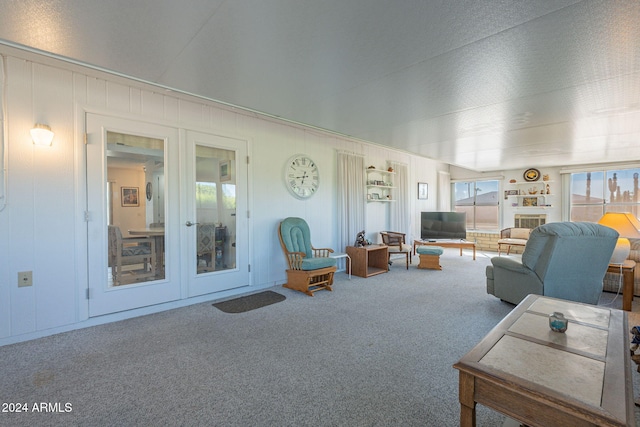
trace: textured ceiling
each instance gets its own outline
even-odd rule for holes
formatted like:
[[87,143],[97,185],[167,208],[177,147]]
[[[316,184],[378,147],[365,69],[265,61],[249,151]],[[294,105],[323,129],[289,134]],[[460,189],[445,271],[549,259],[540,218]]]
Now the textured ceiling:
[[114,0],[20,1],[0,0],[0,39],[58,55],[187,92],[337,132],[478,171],[640,160],[640,0],[485,0],[321,0]]

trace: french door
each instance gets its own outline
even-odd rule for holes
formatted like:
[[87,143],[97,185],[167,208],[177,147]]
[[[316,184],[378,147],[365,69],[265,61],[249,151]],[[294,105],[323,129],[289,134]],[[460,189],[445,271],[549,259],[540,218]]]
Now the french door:
[[183,230],[187,249],[183,254],[186,258],[185,269],[188,279],[188,297],[237,288],[249,285],[248,258],[247,155],[247,141],[192,131],[186,131],[186,160],[183,192],[185,197]]
[[89,295],[89,317],[153,305],[190,297],[249,286],[248,257],[247,180],[247,141],[190,131],[154,124],[88,113],[86,117],[87,209]]
[[88,113],[86,119],[87,203],[89,298],[89,316],[96,316],[176,300],[181,298],[179,243],[178,162],[179,132],[175,128]]

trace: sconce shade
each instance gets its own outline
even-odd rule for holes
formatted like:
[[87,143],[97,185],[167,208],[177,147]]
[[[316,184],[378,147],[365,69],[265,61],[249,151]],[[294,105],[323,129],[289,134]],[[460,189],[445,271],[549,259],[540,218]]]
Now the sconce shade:
[[30,132],[34,145],[40,145],[51,146],[54,135],[49,126],[44,124],[35,124],[34,129],[33,127]]
[[600,224],[612,228],[618,232],[620,236],[610,261],[611,264],[622,264],[628,256],[630,252],[630,243],[628,238],[640,238],[640,222],[632,213],[606,212],[598,222]]

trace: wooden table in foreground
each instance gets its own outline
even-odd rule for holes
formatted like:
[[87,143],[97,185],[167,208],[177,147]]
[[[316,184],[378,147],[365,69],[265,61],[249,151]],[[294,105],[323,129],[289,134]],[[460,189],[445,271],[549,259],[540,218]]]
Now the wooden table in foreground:
[[417,246],[424,245],[444,247],[460,248],[460,256],[462,256],[462,252],[463,248],[472,249],[473,251],[473,260],[476,260],[476,243],[464,240],[437,240],[433,241],[423,240],[414,240],[413,247],[413,255],[416,256],[416,250]]
[[[477,345],[454,366],[459,372],[459,398],[461,405],[460,426],[476,426],[475,406],[477,402],[530,426],[635,426],[627,315],[624,311],[534,295],[529,295]],[[555,311],[563,312],[570,321],[566,333],[552,332],[549,327],[548,315]]]
[[610,264],[608,268],[607,272],[613,273],[622,274],[623,278],[623,286],[622,290],[623,302],[623,310],[631,312],[634,295],[634,273],[636,261],[626,259],[622,265],[618,264]]

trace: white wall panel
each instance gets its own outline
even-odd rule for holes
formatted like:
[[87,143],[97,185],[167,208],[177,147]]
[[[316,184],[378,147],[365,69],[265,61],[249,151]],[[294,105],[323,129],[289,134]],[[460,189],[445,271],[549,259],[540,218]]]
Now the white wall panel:
[[111,82],[106,82],[106,88],[105,92],[107,103],[106,101],[106,106],[110,111],[121,112],[130,112],[130,107],[131,103],[130,96],[130,87],[122,84]]
[[76,322],[75,280],[74,237],[75,210],[74,151],[73,127],[74,123],[73,106],[72,73],[60,69],[33,64],[33,110],[38,122],[42,122],[50,125],[55,134],[54,141],[50,147],[35,147],[33,176],[34,180],[33,219],[34,241],[34,288],[36,292],[35,308],[38,328],[48,328]]
[[4,107],[6,74],[5,76],[5,61],[4,57],[0,57],[0,152],[0,257],[0,338],[9,336],[11,332],[10,329],[10,306],[9,277],[9,225],[7,211],[3,212],[6,206],[5,180],[5,153],[7,152],[8,140],[4,132],[5,126]]
[[155,119],[158,120],[163,119],[165,115],[164,100],[165,97],[163,95],[153,91],[143,90],[141,93],[141,108],[140,113],[151,119]]
[[142,91],[137,88],[130,88],[130,112],[140,115],[142,111]]
[[[84,147],[82,143],[85,110],[116,115],[133,116],[171,126],[248,139],[251,159],[249,167],[250,246],[252,283],[257,288],[284,283],[286,265],[277,236],[277,225],[286,216],[299,216],[307,219],[311,227],[314,245],[344,251],[333,244],[337,241],[336,182],[336,149],[365,155],[365,164],[384,168],[388,159],[410,164],[410,169],[435,170],[436,162],[377,146],[238,109],[207,102],[133,82],[129,85],[122,79],[109,76],[96,77],[96,71],[84,74],[73,67],[42,65],[10,56],[8,62],[8,164],[8,206],[0,215],[0,231],[8,236],[0,252],[7,247],[8,260],[0,265],[9,267],[9,271],[0,275],[0,296],[8,295],[9,302],[0,302],[0,309],[8,309],[10,316],[0,317],[0,338],[37,332],[70,324],[81,326],[87,319],[86,299],[82,297],[86,284],[86,259],[82,252],[85,227],[82,218],[86,200],[81,195],[84,190]],[[304,202],[295,198],[287,191],[284,181],[284,163],[297,152],[307,154],[317,162],[321,173],[321,184],[317,194]],[[377,241],[379,231],[386,228],[388,219],[386,204],[369,204],[367,211],[367,233]],[[36,147],[31,143],[28,131],[37,119],[50,125],[56,134],[53,147]],[[17,271],[33,271],[34,287],[17,288]],[[412,177],[426,176],[409,170]],[[426,179],[435,179],[430,172]]]
[[87,77],[87,96],[86,100],[87,104],[96,107],[107,108],[107,93],[106,89],[107,81],[93,77]]
[[49,147],[37,147],[32,144],[29,132],[34,123],[32,83],[32,63],[25,61],[8,57],[7,62],[8,85],[7,90],[8,151],[7,207],[3,213],[9,217],[9,242],[10,246],[9,261],[9,286],[11,298],[11,335],[19,335],[36,330],[36,286],[17,288],[17,272],[22,271],[34,271],[35,278],[39,275],[34,254],[35,236],[34,224],[35,216],[35,208],[34,204],[36,184],[34,158],[36,152],[49,150]]

